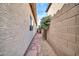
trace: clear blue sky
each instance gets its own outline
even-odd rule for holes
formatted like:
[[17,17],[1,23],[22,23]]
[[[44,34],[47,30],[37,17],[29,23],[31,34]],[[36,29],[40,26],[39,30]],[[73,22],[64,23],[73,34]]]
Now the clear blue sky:
[[46,11],[48,4],[46,3],[38,3],[36,4],[37,14],[37,22],[39,22],[41,18],[47,15],[45,11]]

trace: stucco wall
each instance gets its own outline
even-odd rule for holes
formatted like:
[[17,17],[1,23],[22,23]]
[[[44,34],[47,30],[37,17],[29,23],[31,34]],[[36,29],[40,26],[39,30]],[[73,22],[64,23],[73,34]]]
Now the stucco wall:
[[[79,55],[79,33],[78,35],[79,31],[79,5],[75,4],[64,4],[64,5],[53,17],[51,21],[51,24],[48,31],[47,38],[48,41],[52,47],[53,49],[54,47],[55,52],[59,55]],[[51,12],[52,14],[52,11]]]
[[30,31],[29,28],[29,20],[31,14],[32,18],[33,19],[34,19],[31,11],[30,8],[29,4],[0,4],[0,55],[23,55],[28,47],[35,33],[34,31]]
[[49,9],[47,13],[49,14],[47,15],[51,15],[54,16],[54,13],[55,15],[57,11],[61,9],[64,4],[65,3],[52,3],[52,4]]

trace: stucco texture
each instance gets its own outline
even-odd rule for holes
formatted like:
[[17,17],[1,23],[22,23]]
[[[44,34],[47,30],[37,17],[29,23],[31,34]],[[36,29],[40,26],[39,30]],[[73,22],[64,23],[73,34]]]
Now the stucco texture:
[[[7,55],[12,56],[22,56],[25,52],[29,45],[35,33],[35,29],[34,31],[30,31],[29,28],[29,22],[30,24],[29,18],[31,14],[33,20],[34,18],[31,11],[29,4],[8,4],[4,3],[6,4],[0,4],[0,55],[6,56],[4,55],[9,56]],[[35,26],[36,28],[36,25]]]

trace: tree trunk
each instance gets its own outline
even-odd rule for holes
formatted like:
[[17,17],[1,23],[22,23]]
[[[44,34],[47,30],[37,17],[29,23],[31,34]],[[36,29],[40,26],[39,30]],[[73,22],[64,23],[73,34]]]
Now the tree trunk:
[[47,38],[47,30],[44,30],[43,28],[43,34],[42,32],[43,36],[43,39],[46,40]]

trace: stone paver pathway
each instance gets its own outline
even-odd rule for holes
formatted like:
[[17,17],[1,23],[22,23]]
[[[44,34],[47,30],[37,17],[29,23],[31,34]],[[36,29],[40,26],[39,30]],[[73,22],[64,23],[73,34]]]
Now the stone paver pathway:
[[41,45],[40,47],[41,42],[40,44],[41,36],[41,34],[37,33],[34,38],[30,45],[26,54],[26,56],[41,56],[42,55],[41,50]]

